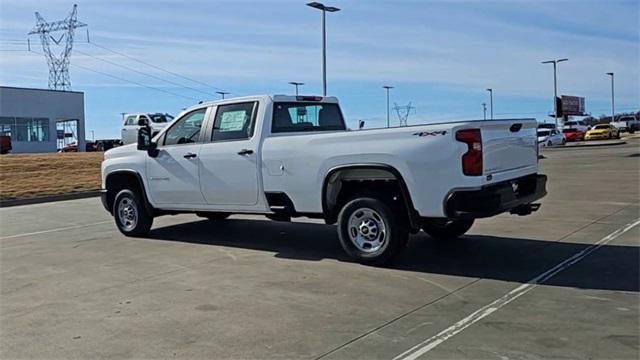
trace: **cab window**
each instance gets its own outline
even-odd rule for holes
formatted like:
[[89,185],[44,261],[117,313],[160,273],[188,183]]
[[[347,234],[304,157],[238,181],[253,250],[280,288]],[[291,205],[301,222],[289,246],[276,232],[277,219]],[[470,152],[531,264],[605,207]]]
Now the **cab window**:
[[255,126],[255,116],[257,105],[255,102],[248,102],[235,104],[221,105],[217,107],[211,141],[221,141],[249,139],[253,134],[253,130]]
[[203,120],[206,112],[206,108],[199,109],[186,114],[169,128],[165,135],[164,145],[173,145],[186,144],[198,142]]
[[134,115],[130,116],[129,116],[126,118],[125,125],[137,125],[136,120],[136,116]]
[[274,103],[274,108],[272,128],[272,133],[287,132],[312,131],[330,131],[345,130],[345,124],[340,110],[337,104],[331,103],[303,103],[299,102],[285,103]]

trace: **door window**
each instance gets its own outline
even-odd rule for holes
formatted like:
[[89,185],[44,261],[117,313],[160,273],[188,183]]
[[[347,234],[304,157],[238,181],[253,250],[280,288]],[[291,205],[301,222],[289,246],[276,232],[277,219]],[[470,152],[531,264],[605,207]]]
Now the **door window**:
[[253,129],[255,125],[255,110],[257,107],[255,102],[243,103],[224,105],[218,106],[215,118],[211,141],[237,140],[248,139],[253,135]]
[[136,116],[134,115],[130,116],[128,116],[126,120],[125,125],[136,125]]
[[165,136],[164,145],[172,145],[194,143],[198,141],[201,128],[205,113],[206,113],[206,108],[202,108],[191,112],[185,115],[179,120],[166,132]]

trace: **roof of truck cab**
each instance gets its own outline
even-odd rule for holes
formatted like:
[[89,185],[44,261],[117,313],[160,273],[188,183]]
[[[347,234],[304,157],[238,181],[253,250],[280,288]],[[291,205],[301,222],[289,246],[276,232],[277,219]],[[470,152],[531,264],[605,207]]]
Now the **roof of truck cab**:
[[275,102],[291,102],[302,101],[300,102],[314,101],[328,103],[338,103],[338,99],[336,97],[330,96],[325,97],[316,95],[286,95],[277,94],[273,95],[254,95],[238,97],[234,97],[217,100],[207,101],[201,102],[190,107],[187,109],[204,106],[225,104],[230,103],[235,103],[243,101],[248,101],[265,100],[270,99]]

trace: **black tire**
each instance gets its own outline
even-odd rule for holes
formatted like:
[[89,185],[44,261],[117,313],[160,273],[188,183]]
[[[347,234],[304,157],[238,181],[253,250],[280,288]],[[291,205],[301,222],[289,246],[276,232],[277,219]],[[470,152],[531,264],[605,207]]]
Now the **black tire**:
[[561,144],[562,145],[566,145],[566,141],[567,143],[566,139],[562,139]]
[[[378,199],[367,197],[360,197],[352,200],[343,206],[338,216],[338,233],[341,245],[347,254],[360,263],[370,265],[382,265],[390,263],[404,248],[408,240],[408,227],[406,217],[402,212],[394,211],[386,204]],[[370,236],[375,236],[374,240],[369,239]],[[360,242],[356,239],[361,239],[361,245],[357,245]]]
[[441,240],[446,239],[455,239],[464,235],[472,226],[475,220],[471,219],[423,219],[421,225],[423,231],[433,238]]
[[232,213],[218,212],[213,212],[209,213],[197,213],[196,215],[200,217],[207,218],[208,220],[215,221],[219,221],[227,219],[231,214]]
[[148,234],[153,222],[153,217],[148,211],[143,198],[135,191],[128,189],[123,189],[116,195],[113,206],[113,215],[117,226],[120,232],[126,236],[135,237],[139,237]]
[[547,147],[551,147],[553,144],[553,143],[550,139],[547,143]]
[[619,131],[618,132],[616,136],[616,139],[620,139],[621,137],[621,135]]

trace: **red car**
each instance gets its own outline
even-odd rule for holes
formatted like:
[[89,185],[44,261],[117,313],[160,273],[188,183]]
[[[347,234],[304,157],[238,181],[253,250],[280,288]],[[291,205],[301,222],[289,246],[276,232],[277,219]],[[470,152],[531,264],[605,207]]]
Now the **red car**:
[[567,129],[563,129],[562,131],[565,138],[567,142],[572,141],[584,140],[585,134],[585,132],[575,128],[571,128]]
[[11,137],[6,135],[0,135],[0,154],[7,154],[12,148],[12,146]]

